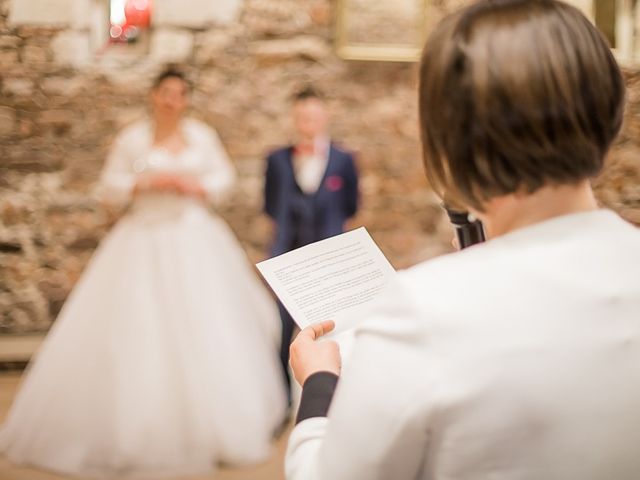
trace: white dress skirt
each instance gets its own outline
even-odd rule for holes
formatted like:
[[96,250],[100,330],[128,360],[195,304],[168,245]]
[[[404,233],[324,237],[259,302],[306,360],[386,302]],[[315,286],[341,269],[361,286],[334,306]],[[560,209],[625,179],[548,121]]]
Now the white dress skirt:
[[[283,420],[287,401],[277,355],[279,317],[273,301],[261,285],[229,227],[197,200],[166,194],[149,194],[137,197],[129,211],[101,243],[26,374],[0,435],[0,448],[13,461],[78,476],[115,478],[175,476],[211,471],[218,463],[247,464],[262,461],[269,456],[273,432]],[[111,157],[101,181],[115,192],[124,193],[125,176],[135,177],[153,170],[188,168],[190,174],[218,175],[217,180],[203,178],[212,196],[221,194],[225,172],[219,168],[197,170],[198,138],[194,133],[188,151],[176,158],[164,151],[148,149],[144,168],[135,165],[125,171],[114,165],[122,162]]]

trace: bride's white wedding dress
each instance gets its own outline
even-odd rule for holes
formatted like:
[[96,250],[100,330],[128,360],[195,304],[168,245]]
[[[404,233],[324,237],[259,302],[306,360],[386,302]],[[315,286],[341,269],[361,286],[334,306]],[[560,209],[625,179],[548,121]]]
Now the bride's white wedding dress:
[[[101,243],[28,370],[0,435],[0,449],[12,460],[70,474],[116,478],[192,474],[211,470],[218,463],[244,464],[264,460],[269,454],[273,432],[282,420],[287,405],[277,354],[279,320],[277,309],[257,278],[229,227],[199,201],[170,194],[144,194],[135,197],[128,212]],[[234,172],[214,131],[194,120],[184,120],[182,127],[189,146],[179,156],[153,147],[151,122],[137,123],[120,134],[101,178],[102,191],[113,198],[127,199],[138,176],[156,172],[177,172],[198,177],[212,201],[221,196],[234,181]]]

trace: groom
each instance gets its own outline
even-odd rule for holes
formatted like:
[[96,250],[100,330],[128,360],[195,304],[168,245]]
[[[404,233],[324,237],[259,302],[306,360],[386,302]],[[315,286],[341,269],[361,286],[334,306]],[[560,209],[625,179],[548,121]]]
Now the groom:
[[[292,114],[296,137],[296,143],[274,151],[267,158],[264,193],[264,209],[267,215],[273,219],[275,226],[275,237],[272,244],[271,256],[276,256],[305,245],[343,232],[345,222],[356,213],[358,202],[358,177],[352,155],[336,147],[330,140],[328,133],[328,112],[321,96],[314,89],[307,87],[294,96]],[[280,354],[284,375],[290,387],[290,380],[288,371],[289,349],[295,325],[287,310],[279,303],[282,326],[282,338]]]

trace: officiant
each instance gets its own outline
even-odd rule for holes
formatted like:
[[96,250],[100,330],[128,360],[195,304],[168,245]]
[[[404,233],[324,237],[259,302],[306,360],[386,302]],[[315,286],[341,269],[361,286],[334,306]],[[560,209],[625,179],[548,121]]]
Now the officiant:
[[638,412],[640,397],[640,232],[613,212],[599,208],[588,180],[602,169],[604,158],[621,126],[625,94],[622,74],[604,38],[579,10],[557,0],[483,0],[441,21],[426,44],[421,65],[418,104],[426,170],[434,191],[464,206],[485,224],[488,241],[400,272],[381,298],[376,313],[357,328],[354,349],[343,371],[337,344],[321,338],[333,328],[331,320],[304,329],[291,346],[291,364],[303,391],[296,426],[291,434],[285,463],[288,480],[446,480],[603,480],[637,480],[640,476],[640,418]]

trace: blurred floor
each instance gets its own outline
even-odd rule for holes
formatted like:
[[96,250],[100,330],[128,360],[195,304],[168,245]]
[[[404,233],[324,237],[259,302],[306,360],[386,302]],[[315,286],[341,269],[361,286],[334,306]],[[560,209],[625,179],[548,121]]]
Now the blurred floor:
[[0,335],[0,362],[26,362],[37,349],[44,338],[44,335],[40,334],[33,334],[29,335]]
[[[283,468],[283,458],[288,435],[288,431],[277,440],[273,455],[267,463],[253,468],[239,469],[223,469],[214,474],[195,477],[184,477],[179,480],[280,480],[284,479]],[[33,469],[14,466],[0,455],[0,480],[68,480],[69,478]],[[17,389],[21,373],[11,372],[0,372],[0,423],[5,418]],[[81,480],[74,476],[73,480]]]

